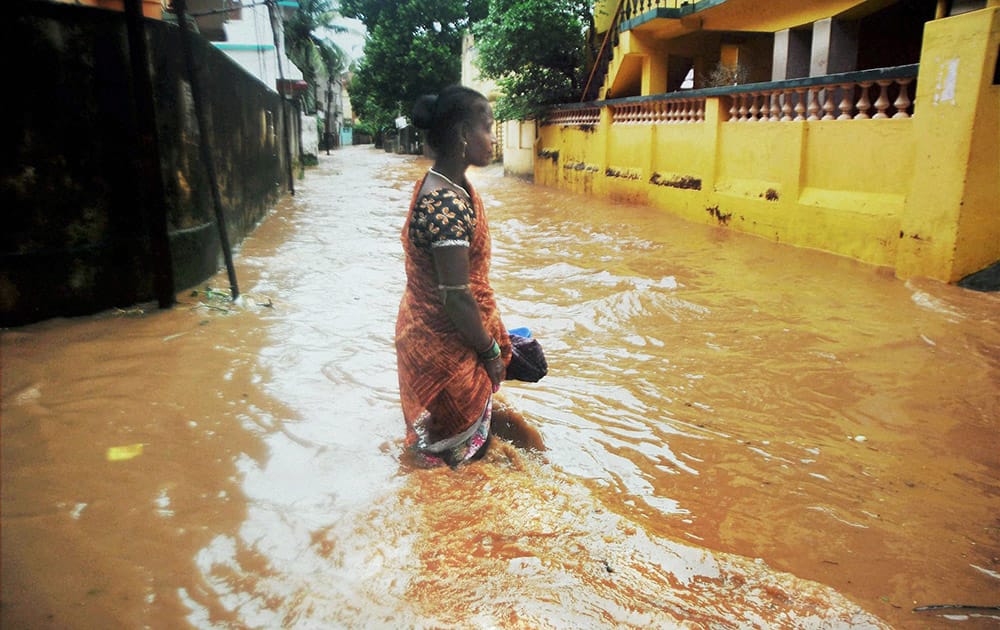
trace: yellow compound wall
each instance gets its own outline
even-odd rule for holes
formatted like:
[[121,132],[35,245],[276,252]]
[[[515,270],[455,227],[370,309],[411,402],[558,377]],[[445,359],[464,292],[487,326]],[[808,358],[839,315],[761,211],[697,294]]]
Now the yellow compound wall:
[[551,124],[539,128],[534,169],[536,183],[626,201],[653,205],[690,220],[717,224],[786,243],[842,254],[868,263],[892,267],[900,277],[924,276],[952,282],[1000,260],[1000,86],[993,84],[1000,47],[1000,7],[992,7],[926,24],[913,117],[897,119],[729,123],[726,97],[708,97],[704,122],[613,124],[610,107],[602,107],[599,124],[579,126]]

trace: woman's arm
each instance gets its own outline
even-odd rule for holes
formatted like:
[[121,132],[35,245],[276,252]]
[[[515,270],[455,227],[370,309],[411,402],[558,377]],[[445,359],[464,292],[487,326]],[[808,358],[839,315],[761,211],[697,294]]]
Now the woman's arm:
[[[433,247],[432,253],[444,310],[466,343],[478,353],[488,353],[495,341],[483,324],[479,307],[469,287],[469,248],[461,246]],[[491,360],[482,361],[496,391],[503,379],[505,368],[502,360],[499,356]]]

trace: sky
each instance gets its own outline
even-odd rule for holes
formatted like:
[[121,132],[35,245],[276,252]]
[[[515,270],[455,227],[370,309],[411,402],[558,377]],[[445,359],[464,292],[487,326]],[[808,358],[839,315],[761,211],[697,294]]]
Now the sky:
[[363,52],[366,32],[364,25],[360,20],[349,18],[339,17],[333,20],[334,24],[349,29],[344,33],[328,33],[327,38],[334,42],[346,52],[351,60],[356,60],[363,56]]

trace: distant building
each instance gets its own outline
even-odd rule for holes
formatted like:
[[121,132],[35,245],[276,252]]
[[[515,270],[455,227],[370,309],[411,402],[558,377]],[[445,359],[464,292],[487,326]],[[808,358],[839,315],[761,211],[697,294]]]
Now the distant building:
[[348,86],[352,76],[350,72],[345,72],[331,79],[326,76],[325,70],[321,68],[317,73],[316,84],[316,103],[317,113],[323,118],[324,130],[321,146],[327,149],[353,144],[353,127],[355,122],[348,91]]
[[[193,15],[233,7],[232,11],[208,14],[197,18],[201,33],[219,49],[272,90],[278,91],[279,74],[277,59],[281,58],[281,70],[286,83],[285,93],[293,93],[304,88],[302,71],[285,55],[282,18],[298,9],[298,0],[283,0],[276,3],[280,11],[276,12],[273,24],[266,4],[257,3],[241,6],[231,0],[188,0],[189,12]],[[275,29],[279,31],[279,37],[274,37]]]
[[[483,79],[477,66],[477,51],[474,37],[469,31],[463,35],[462,45],[461,72],[461,85],[476,90],[485,96],[491,104],[495,103],[500,94],[499,88],[495,80]],[[495,134],[498,140],[495,150],[494,159],[499,161],[504,159],[504,143],[503,139],[507,132],[505,121],[496,121]],[[518,123],[514,121],[514,126]]]

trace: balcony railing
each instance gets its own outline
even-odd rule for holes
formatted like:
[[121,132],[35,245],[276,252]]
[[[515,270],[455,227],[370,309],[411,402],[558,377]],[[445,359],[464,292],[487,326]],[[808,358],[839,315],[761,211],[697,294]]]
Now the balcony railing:
[[686,0],[623,0],[623,19],[627,21],[644,14],[659,9],[675,9],[679,10],[682,6],[692,6],[696,3]]
[[622,5],[620,28],[626,30],[640,26],[647,22],[658,19],[670,19],[677,20],[722,3],[727,0],[622,0]]
[[771,88],[734,94],[729,97],[728,122],[768,122],[867,119],[908,118],[912,115],[913,100],[910,95],[911,84],[915,81],[916,73],[914,69],[913,76],[899,76],[864,79],[845,77],[835,81],[827,81],[819,85],[791,86],[780,88]]
[[902,66],[781,81],[680,91],[665,94],[565,105],[551,110],[542,124],[589,125],[599,122],[600,107],[610,107],[612,124],[696,123],[704,121],[706,98],[721,98],[720,115],[725,122],[754,122],[820,121],[907,118],[913,115],[915,84],[919,64]]
[[549,114],[542,123],[545,124],[552,124],[566,126],[580,126],[597,125],[600,121],[600,107],[591,106],[589,107],[560,109],[550,110]]
[[[608,29],[603,39],[581,96],[581,101],[591,100],[597,97],[598,92],[605,79],[613,54],[613,50],[619,40],[619,33],[634,26],[638,17],[640,22],[657,17],[679,18],[694,11],[699,3],[686,0],[618,0]],[[725,0],[702,0],[702,3],[715,4]]]

